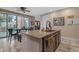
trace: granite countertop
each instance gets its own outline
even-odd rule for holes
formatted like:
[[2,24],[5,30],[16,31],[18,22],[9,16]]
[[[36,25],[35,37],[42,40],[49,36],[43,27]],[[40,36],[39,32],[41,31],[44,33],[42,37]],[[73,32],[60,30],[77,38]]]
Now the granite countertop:
[[44,31],[36,30],[31,30],[33,31],[22,32],[22,34],[24,34],[28,36],[40,39],[52,34],[58,31],[55,31],[57,30],[48,32]]

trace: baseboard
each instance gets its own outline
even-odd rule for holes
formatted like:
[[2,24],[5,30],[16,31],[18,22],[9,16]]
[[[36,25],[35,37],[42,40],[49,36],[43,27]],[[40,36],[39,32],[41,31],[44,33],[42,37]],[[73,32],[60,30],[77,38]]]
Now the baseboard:
[[62,39],[74,40],[79,41],[79,39],[69,37],[61,36]]

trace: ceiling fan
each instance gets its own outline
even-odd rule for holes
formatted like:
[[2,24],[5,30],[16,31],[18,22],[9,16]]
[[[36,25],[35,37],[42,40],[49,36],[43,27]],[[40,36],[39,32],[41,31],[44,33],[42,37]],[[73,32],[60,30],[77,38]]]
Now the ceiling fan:
[[30,10],[27,10],[27,7],[20,7],[16,8],[19,10],[16,11],[22,11],[23,13],[28,12],[30,12]]

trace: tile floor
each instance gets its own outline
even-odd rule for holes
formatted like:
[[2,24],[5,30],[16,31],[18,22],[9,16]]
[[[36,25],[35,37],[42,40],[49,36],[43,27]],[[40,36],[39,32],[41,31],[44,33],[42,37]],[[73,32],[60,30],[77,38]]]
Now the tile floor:
[[[0,52],[21,52],[21,48],[20,50],[21,46],[21,43],[16,40],[12,39],[11,44],[10,41],[6,38],[2,38],[4,39],[0,39]],[[56,51],[57,52],[79,52],[79,41],[74,39],[74,40],[69,39],[71,40],[67,39],[62,39],[60,44]]]

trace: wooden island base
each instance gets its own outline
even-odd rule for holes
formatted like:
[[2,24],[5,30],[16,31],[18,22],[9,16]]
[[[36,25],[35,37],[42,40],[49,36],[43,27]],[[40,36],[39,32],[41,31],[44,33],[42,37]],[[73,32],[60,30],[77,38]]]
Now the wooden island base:
[[22,51],[29,52],[54,52],[58,47],[60,43],[61,39],[61,35],[59,30],[54,30],[50,32],[46,32],[37,30],[32,30],[34,31],[22,32]]

